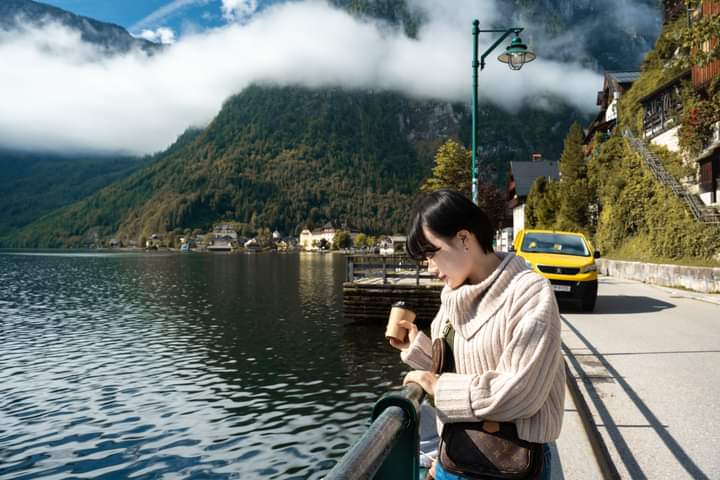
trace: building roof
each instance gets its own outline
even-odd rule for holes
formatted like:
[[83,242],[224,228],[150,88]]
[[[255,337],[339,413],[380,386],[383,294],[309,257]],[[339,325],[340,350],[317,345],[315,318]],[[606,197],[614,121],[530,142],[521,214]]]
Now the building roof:
[[637,71],[609,71],[605,74],[611,78],[618,83],[631,83],[636,81],[640,76],[641,72]]
[[541,160],[537,161],[510,161],[510,168],[515,185],[515,192],[518,197],[526,197],[530,190],[535,179],[539,177],[544,177],[555,180],[559,179],[559,161]]
[[665,82],[638,100],[642,104],[655,97],[661,92],[668,89],[674,85],[679,84],[683,79],[691,77],[691,69],[687,69],[682,72],[676,76]]

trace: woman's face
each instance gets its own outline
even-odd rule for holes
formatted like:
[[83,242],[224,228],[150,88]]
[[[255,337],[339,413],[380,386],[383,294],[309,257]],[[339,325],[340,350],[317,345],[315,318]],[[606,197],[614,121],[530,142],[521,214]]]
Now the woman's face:
[[466,245],[469,239],[462,231],[452,238],[447,240],[438,236],[427,227],[423,225],[423,232],[426,237],[434,246],[439,248],[439,250],[428,255],[428,269],[430,273],[435,275],[453,290],[464,283],[470,274],[472,269],[472,262],[469,254],[466,249]]

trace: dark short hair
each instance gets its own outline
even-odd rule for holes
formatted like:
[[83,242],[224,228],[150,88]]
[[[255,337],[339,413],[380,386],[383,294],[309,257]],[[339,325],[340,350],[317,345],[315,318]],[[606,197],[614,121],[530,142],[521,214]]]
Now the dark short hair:
[[450,190],[444,189],[423,194],[416,200],[414,208],[414,217],[410,225],[406,244],[409,255],[416,260],[424,260],[430,254],[440,249],[432,244],[426,237],[423,231],[423,225],[443,239],[450,239],[463,229],[467,230],[475,235],[482,249],[486,253],[494,252],[492,244],[494,234],[492,224],[487,215],[477,206],[461,193]]

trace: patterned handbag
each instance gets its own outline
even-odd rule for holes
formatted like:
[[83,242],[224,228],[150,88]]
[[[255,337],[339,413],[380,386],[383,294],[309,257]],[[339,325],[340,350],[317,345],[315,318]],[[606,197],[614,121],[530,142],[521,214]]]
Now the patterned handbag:
[[[485,420],[476,422],[448,423],[444,425],[439,450],[439,461],[446,471],[472,479],[537,479],[543,469],[544,458],[542,444],[525,441],[518,437],[516,425],[512,422],[496,422]],[[432,347],[433,373],[439,374],[456,371],[452,348],[455,332],[449,321],[443,330],[441,337],[434,340]]]

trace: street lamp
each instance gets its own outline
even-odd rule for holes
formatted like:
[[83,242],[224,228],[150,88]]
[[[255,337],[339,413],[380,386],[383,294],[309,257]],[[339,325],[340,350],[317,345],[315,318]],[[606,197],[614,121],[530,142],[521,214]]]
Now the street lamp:
[[[519,34],[524,28],[493,29],[479,30],[479,20],[473,20],[473,27],[473,86],[472,125],[472,197],[473,203],[478,204],[478,181],[477,148],[478,72],[478,65],[480,70],[484,69],[486,57],[504,40],[510,35],[515,35],[503,54],[497,56],[499,61],[507,64],[511,70],[520,70],[525,63],[530,62],[536,58],[535,54],[527,49],[526,45],[520,39]],[[503,33],[483,54],[478,62],[478,33]]]

